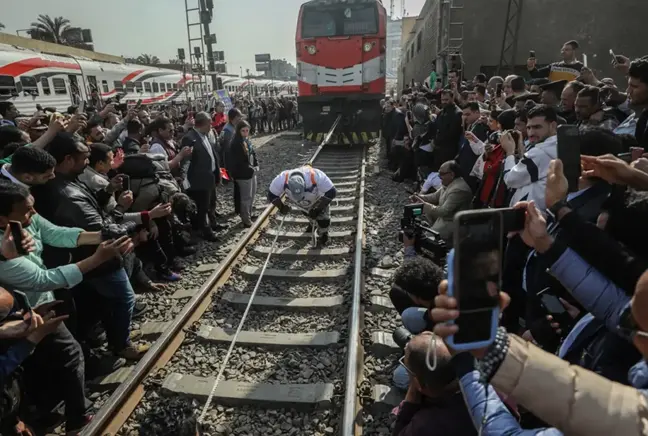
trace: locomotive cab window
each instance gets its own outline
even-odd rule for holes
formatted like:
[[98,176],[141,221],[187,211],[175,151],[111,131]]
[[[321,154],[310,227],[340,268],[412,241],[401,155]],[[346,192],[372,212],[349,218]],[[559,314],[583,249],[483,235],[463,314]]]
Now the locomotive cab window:
[[63,95],[67,94],[67,88],[65,82],[65,80],[60,78],[53,78],[52,81],[54,92],[57,95]]
[[50,95],[51,93],[51,91],[49,81],[47,77],[41,77],[40,81],[44,96],[45,95]]
[[306,6],[303,8],[302,21],[302,38],[348,36],[378,33],[378,12],[376,4],[366,4],[362,3],[356,4],[342,4],[338,3],[330,6]]
[[34,95],[39,95],[39,92],[36,79],[32,76],[22,76],[20,79],[21,84],[24,92]]
[[0,75],[0,95],[11,95],[17,92],[17,87],[13,76],[4,75]]

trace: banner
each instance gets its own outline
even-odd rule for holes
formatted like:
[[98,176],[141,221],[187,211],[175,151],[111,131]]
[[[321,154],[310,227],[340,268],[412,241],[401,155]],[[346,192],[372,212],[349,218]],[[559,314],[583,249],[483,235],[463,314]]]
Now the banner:
[[215,90],[215,97],[224,104],[225,108],[225,113],[234,107],[233,106],[231,99],[227,90],[221,90],[223,89],[219,90]]

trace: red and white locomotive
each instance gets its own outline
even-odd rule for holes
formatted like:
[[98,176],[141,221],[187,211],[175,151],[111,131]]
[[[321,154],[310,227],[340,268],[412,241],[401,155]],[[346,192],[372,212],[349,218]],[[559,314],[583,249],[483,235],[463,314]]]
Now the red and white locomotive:
[[381,115],[380,100],[385,97],[386,74],[385,54],[386,50],[386,10],[380,0],[311,0],[301,5],[296,34],[297,67],[299,92],[298,103],[299,111],[303,119],[305,134],[310,139],[316,139],[329,130],[338,115],[342,114],[342,125],[340,129],[344,142],[362,143],[378,134]]
[[66,110],[68,106],[90,98],[91,91],[96,89],[104,101],[119,94],[121,103],[141,101],[144,105],[186,101],[188,95],[193,99],[201,94],[198,83],[194,83],[193,75],[174,70],[141,65],[103,62],[72,56],[48,55],[32,50],[4,44],[0,44],[0,101],[12,101],[22,113],[34,113],[37,103],[44,107],[55,107],[60,111]]

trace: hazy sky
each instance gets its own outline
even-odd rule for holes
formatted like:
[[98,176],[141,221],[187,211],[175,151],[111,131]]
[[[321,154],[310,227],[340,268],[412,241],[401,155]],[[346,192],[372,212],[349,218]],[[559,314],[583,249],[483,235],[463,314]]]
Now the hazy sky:
[[[188,48],[184,0],[3,0],[0,21],[6,26],[3,32],[14,33],[20,29],[27,29],[40,13],[53,17],[62,16],[70,20],[73,26],[92,29],[96,51],[117,55],[132,57],[147,53],[158,56],[163,63],[176,56],[178,47]],[[254,71],[254,53],[270,53],[273,58],[284,58],[291,63],[295,62],[294,38],[298,9],[305,0],[214,0],[215,8],[211,30],[217,37],[216,50],[224,50],[229,73],[238,74],[240,67]],[[395,9],[399,15],[401,1],[405,1],[407,15],[415,15],[419,13],[426,0],[395,0]],[[187,0],[190,8],[197,6],[199,0]],[[389,0],[382,0],[389,10]],[[197,21],[196,15],[190,17],[191,22]],[[199,32],[197,26],[193,26],[194,31]],[[198,37],[198,32],[191,37]]]

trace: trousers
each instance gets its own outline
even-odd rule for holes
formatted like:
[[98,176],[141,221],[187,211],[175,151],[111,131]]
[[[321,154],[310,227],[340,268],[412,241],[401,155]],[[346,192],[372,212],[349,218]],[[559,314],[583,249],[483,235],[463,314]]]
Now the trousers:
[[189,196],[196,204],[197,211],[192,220],[192,226],[194,230],[204,230],[208,228],[208,220],[215,223],[216,191],[215,186],[207,190],[194,190],[190,189],[186,192]]
[[246,225],[250,225],[252,223],[251,219],[253,207],[254,199],[256,195],[257,185],[257,179],[255,174],[251,179],[236,179],[236,184],[239,188],[240,202],[240,211],[239,213],[243,223]]

